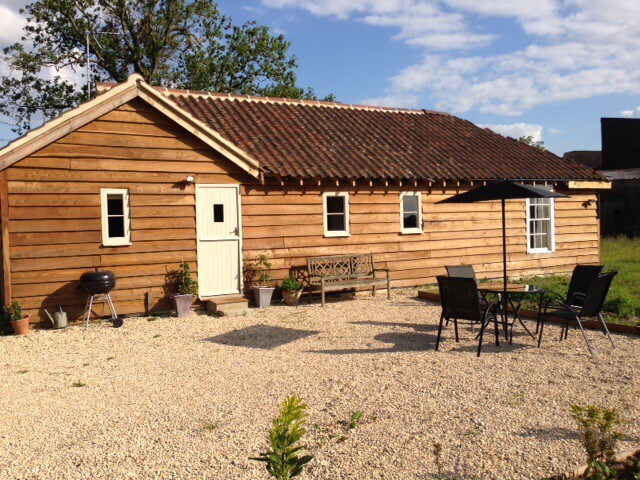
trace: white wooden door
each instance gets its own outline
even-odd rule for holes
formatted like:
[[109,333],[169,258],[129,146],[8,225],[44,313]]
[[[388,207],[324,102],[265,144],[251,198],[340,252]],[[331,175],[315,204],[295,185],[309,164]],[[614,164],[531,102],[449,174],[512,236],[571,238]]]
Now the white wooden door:
[[241,292],[242,283],[241,258],[241,233],[239,185],[196,185],[196,216],[199,293],[200,297],[216,295],[237,293]]

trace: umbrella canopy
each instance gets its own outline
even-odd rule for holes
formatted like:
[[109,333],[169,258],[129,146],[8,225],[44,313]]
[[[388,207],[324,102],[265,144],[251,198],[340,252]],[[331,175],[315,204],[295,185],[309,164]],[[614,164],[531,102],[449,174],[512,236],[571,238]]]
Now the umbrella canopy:
[[502,204],[502,225],[503,247],[503,290],[504,314],[506,319],[507,307],[507,281],[508,283],[507,270],[506,235],[506,212],[505,201],[511,199],[542,198],[550,198],[567,197],[567,196],[545,189],[527,185],[523,185],[513,181],[505,179],[501,181],[487,184],[448,198],[436,203],[473,203],[487,201],[495,201],[500,200]]
[[437,203],[473,203],[485,201],[490,201],[514,199],[539,198],[549,198],[568,197],[549,190],[528,185],[523,185],[510,180],[503,180],[498,182],[488,184],[448,198]]

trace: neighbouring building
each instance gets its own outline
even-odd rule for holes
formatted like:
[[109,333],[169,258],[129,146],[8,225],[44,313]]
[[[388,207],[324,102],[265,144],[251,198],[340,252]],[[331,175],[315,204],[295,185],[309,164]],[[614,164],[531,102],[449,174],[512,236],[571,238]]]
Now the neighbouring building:
[[622,118],[601,118],[602,151],[573,151],[564,153],[564,158],[595,169],[611,182],[611,188],[602,190],[600,198],[601,231],[602,235],[615,235],[640,236],[640,206],[638,205],[640,197],[640,119]]
[[530,206],[526,200],[507,203],[509,272],[518,275],[571,271],[576,264],[599,262],[599,223],[596,206],[597,192],[608,184],[600,174],[589,168],[507,138],[446,113],[321,102],[227,95],[152,87],[135,74],[126,83],[100,86],[100,95],[19,138],[0,150],[0,216],[2,231],[2,291],[4,304],[16,299],[36,322],[43,317],[43,308],[62,306],[77,320],[84,310],[85,298],[75,287],[80,274],[95,267],[114,271],[118,280],[112,295],[119,313],[153,312],[170,309],[165,278],[182,260],[190,262],[198,277],[201,300],[220,295],[243,293],[242,262],[264,253],[271,259],[274,281],[305,265],[307,256],[373,252],[381,267],[390,268],[393,287],[413,286],[434,282],[448,264],[473,264],[480,277],[499,277],[502,270],[500,204],[444,205],[437,201],[480,184],[505,178],[554,188],[571,196]]

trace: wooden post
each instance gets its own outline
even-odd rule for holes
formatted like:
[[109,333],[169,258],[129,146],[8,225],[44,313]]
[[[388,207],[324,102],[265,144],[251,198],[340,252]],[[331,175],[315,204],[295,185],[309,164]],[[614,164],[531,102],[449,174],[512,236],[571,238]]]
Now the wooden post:
[[8,305],[12,302],[11,281],[10,254],[9,218],[8,199],[8,188],[7,173],[5,168],[0,174],[0,221],[2,249],[2,300],[4,305]]

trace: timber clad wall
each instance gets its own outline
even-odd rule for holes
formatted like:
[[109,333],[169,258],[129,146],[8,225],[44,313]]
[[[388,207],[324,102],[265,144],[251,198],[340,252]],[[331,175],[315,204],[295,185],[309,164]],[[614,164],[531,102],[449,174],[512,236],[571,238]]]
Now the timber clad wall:
[[[165,275],[183,260],[190,262],[196,271],[195,188],[182,184],[187,175],[195,175],[197,183],[241,183],[243,243],[245,259],[265,252],[272,260],[275,280],[289,274],[289,268],[306,265],[306,256],[374,252],[381,267],[392,269],[392,286],[408,286],[434,282],[435,276],[444,273],[444,264],[472,263],[481,277],[501,275],[500,206],[497,202],[471,205],[435,205],[437,201],[460,190],[422,187],[425,234],[400,236],[399,189],[364,185],[350,189],[350,238],[323,238],[322,192],[317,186],[307,189],[282,187],[278,184],[261,184],[140,100],[136,99],[7,168],[8,206],[12,295],[38,321],[43,313],[40,308],[62,305],[77,319],[84,308],[84,296],[74,288],[80,274],[94,267],[114,270],[118,280],[113,296],[118,313],[144,313],[148,294],[151,306],[162,310],[170,307],[164,291]],[[512,275],[570,271],[576,263],[590,263],[599,261],[598,223],[595,206],[582,206],[587,200],[596,198],[594,193],[571,191],[572,198],[556,200],[556,253],[527,255],[525,201],[508,201],[509,267]],[[101,247],[100,188],[126,188],[130,189],[132,246]]]
[[[196,266],[195,187],[182,184],[187,175],[195,175],[199,183],[238,183],[252,179],[232,164],[158,112],[139,100],[112,111],[7,169],[9,198],[11,269],[14,299],[37,317],[45,318],[39,308],[58,305],[70,306],[71,318],[79,317],[84,308],[85,296],[74,287],[82,272],[98,267],[113,270],[117,277],[117,287],[112,294],[118,313],[144,312],[147,292],[151,295],[151,305],[161,309],[170,308],[163,289],[166,272],[177,268],[182,259]],[[124,247],[102,247],[100,188],[130,188],[132,245]],[[95,312],[100,313],[103,305],[99,305]]]
[[[376,263],[391,270],[392,286],[397,287],[434,283],[436,275],[445,274],[444,265],[465,263],[474,265],[479,277],[502,277],[502,254],[501,207],[499,202],[488,202],[476,204],[438,205],[439,201],[461,190],[452,188],[433,188],[423,194],[424,234],[400,235],[399,188],[371,190],[364,187],[349,192],[351,236],[346,238],[323,238],[322,196],[320,191],[306,191],[268,192],[251,192],[242,198],[244,256],[253,256],[264,252],[271,258],[276,279],[287,275],[290,267],[306,265],[306,256],[375,252]],[[507,222],[509,271],[512,276],[571,271],[576,263],[594,263],[599,261],[598,222],[595,205],[585,208],[582,203],[595,198],[595,194],[572,191],[571,198],[556,200],[556,252],[548,254],[527,254],[525,201],[507,201]]]

